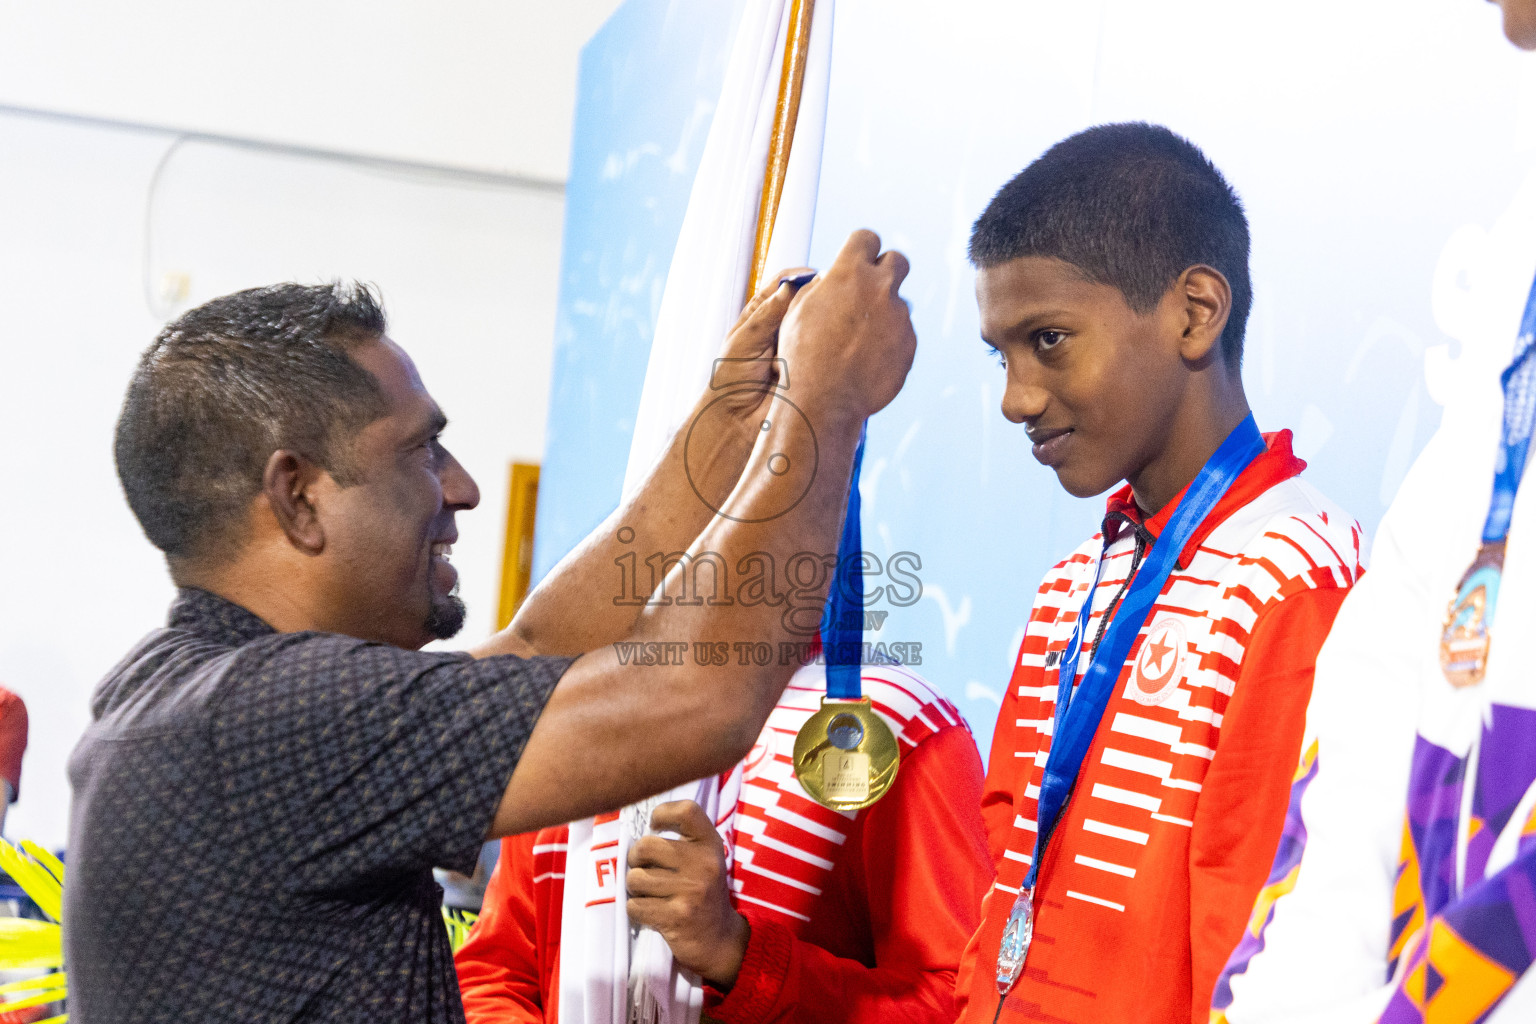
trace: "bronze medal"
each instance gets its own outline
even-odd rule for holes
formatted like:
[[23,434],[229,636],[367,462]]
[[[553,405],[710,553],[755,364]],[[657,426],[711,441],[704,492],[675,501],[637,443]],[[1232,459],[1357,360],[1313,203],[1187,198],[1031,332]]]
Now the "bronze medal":
[[1472,564],[1464,575],[1448,608],[1440,643],[1440,664],[1448,682],[1456,689],[1478,684],[1484,678],[1491,641],[1491,633],[1500,587],[1505,543],[1499,541],[1482,544]]
[[888,726],[872,709],[868,696],[852,700],[824,698],[821,709],[805,722],[797,734],[793,754],[793,770],[800,785],[813,800],[835,811],[853,811],[872,805],[888,791],[895,778],[900,762],[898,742]]

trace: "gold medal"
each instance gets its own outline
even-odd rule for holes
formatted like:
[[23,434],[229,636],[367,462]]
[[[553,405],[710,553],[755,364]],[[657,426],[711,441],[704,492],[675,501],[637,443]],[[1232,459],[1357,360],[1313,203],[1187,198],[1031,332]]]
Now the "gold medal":
[[1448,608],[1440,645],[1440,664],[1448,682],[1457,689],[1475,685],[1484,678],[1491,641],[1491,633],[1499,592],[1505,543],[1500,541],[1481,545],[1475,559],[1458,585],[1457,591]]
[[822,707],[798,730],[793,753],[793,770],[800,785],[813,800],[835,811],[854,811],[874,804],[890,789],[899,768],[899,744],[888,726],[872,709],[868,696],[852,700],[823,698]]

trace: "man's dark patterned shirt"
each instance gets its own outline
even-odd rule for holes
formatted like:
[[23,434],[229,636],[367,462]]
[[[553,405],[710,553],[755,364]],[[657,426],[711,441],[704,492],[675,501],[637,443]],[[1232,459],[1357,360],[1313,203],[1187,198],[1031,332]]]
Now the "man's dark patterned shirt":
[[476,660],[462,654],[415,652],[329,633],[277,633],[254,615],[207,592],[185,589],[172,606],[167,628],[151,633],[100,685],[93,699],[93,722],[71,757],[72,811],[64,930],[73,1024],[153,1022],[455,1022],[464,1020],[433,866],[470,871],[531,730],[569,659],[498,657]]

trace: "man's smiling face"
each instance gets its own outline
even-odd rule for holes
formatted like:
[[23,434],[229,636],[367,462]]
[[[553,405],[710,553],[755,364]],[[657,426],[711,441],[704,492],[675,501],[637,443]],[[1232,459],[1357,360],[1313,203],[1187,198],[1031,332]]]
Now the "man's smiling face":
[[453,593],[459,575],[449,561],[447,548],[457,539],[456,512],[476,507],[480,496],[474,481],[439,439],[447,419],[425,389],[409,356],[387,337],[352,348],[349,356],[376,378],[388,412],[362,429],[354,439],[352,454],[361,481],[353,486],[330,489],[322,513],[331,568],[332,606],[347,609],[345,633],[413,649],[456,633],[464,621],[464,606]]
[[1089,281],[1075,266],[1055,258],[1027,256],[979,269],[977,283],[982,337],[1004,362],[1007,381],[1002,403],[1004,417],[1027,428],[1036,459],[1055,470],[1063,487],[1076,497],[1090,497],[1136,475],[1163,454],[1187,378],[1179,352],[1179,338],[1186,322],[1181,308],[1168,297],[1144,316],[1131,308],[1118,288]]

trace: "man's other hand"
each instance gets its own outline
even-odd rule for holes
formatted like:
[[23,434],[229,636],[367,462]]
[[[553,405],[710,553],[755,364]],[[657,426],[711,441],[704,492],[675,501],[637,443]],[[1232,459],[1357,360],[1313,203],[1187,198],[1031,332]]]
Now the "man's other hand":
[[780,330],[779,351],[788,361],[797,405],[808,394],[831,404],[825,408],[860,421],[887,405],[898,393],[911,366],[917,345],[909,310],[897,292],[910,269],[907,259],[897,250],[880,253],[880,236],[862,229],[851,234],[829,269],[798,292]]
[[675,801],[659,805],[652,814],[651,827],[656,832],[675,832],[680,838],[670,839],[654,834],[641,837],[629,849],[626,881],[628,915],[633,924],[654,929],[666,940],[678,964],[694,972],[717,988],[728,989],[736,980],[746,949],[751,927],[731,904],[724,845],[707,813],[694,801]]
[[809,268],[787,268],[768,278],[757,294],[750,298],[728,335],[712,371],[710,391],[723,391],[722,400],[732,412],[749,414],[757,411],[778,385],[781,365],[778,355],[779,330],[796,290],[780,281],[807,272]]
[[777,354],[778,332],[786,313],[797,290],[781,281],[814,271],[809,268],[785,268],[767,278],[758,292],[749,299],[727,336],[720,355],[722,359],[739,365],[739,370],[728,383],[736,383],[737,378],[749,379],[750,371],[756,363],[762,372],[753,381],[767,387],[775,386],[778,368],[773,361]]

